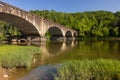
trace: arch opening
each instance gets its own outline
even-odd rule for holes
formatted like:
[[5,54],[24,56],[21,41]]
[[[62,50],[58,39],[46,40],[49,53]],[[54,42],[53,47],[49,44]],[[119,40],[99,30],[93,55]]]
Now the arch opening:
[[65,35],[67,37],[72,37],[72,33],[69,31],[67,31]]
[[0,20],[7,22],[15,26],[22,34],[20,38],[23,40],[23,38],[27,40],[28,41],[40,41],[40,36],[39,32],[35,26],[33,24],[26,20],[17,16],[15,16],[15,15],[2,12],[0,12]]
[[69,31],[67,31],[65,35],[67,41],[68,40],[72,40],[72,33]]
[[57,40],[63,38],[63,35],[61,30],[55,26],[51,27],[50,27],[46,33],[46,37],[51,40]]

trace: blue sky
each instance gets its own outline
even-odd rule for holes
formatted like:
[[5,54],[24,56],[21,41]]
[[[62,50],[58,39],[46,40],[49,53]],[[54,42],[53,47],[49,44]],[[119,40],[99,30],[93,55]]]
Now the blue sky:
[[31,10],[53,10],[61,12],[81,12],[88,11],[103,10],[111,11],[113,12],[120,11],[120,0],[0,0],[2,1],[10,4],[20,8],[28,11]]

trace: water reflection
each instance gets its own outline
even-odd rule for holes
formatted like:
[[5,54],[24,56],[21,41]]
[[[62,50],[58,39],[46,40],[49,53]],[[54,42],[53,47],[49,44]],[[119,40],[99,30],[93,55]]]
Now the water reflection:
[[62,41],[64,42],[56,41],[49,41],[45,42],[32,42],[25,44],[30,46],[33,45],[31,46],[36,46],[40,47],[40,48],[44,54],[47,53],[48,54],[52,54],[50,55],[54,54],[58,54],[71,48],[75,47],[76,44],[75,41]]
[[[44,55],[43,59],[42,57],[42,63],[43,61],[42,65],[47,64],[54,64],[52,63],[56,64],[67,61],[68,60],[75,59],[79,60],[84,59],[96,59],[100,58],[111,59],[116,59],[120,60],[120,41],[116,41],[112,40],[113,41],[70,41],[64,42],[66,41],[62,42],[51,41],[43,42],[36,42],[20,44],[16,43],[19,45],[30,45],[28,46],[32,45],[40,47],[40,48],[42,51]],[[41,61],[40,61],[38,56],[35,56],[36,61],[34,65],[36,66],[40,65],[41,65]],[[36,75],[35,73],[39,73],[38,72],[41,68],[40,66],[34,70],[30,72],[30,75],[32,75],[32,74]],[[26,77],[29,76],[29,73],[28,75],[23,77],[27,80],[30,80]],[[13,78],[15,75],[10,76],[12,77],[12,80],[16,80],[17,79],[13,79]],[[20,75],[19,73],[17,74],[16,75]],[[38,76],[40,74],[37,74],[37,75]],[[33,73],[31,72],[35,72]],[[33,78],[35,78],[34,76]],[[36,79],[38,79],[37,77]]]
[[[58,54],[69,49],[74,47],[75,45],[74,41],[64,42],[66,41],[62,42],[52,42],[48,43],[46,47],[49,53],[52,54]],[[74,45],[74,46],[73,47],[73,45]]]
[[67,44],[63,43],[63,47],[62,45],[61,50],[63,52],[60,52],[60,55],[53,56],[55,57],[50,59],[49,59],[45,62],[50,63],[59,63],[63,62],[67,60],[76,59],[96,59],[100,58],[111,59],[116,59],[120,60],[120,48],[119,50],[120,46],[120,41],[76,41],[78,42],[74,42],[74,47],[73,45],[72,47],[73,43],[71,42],[69,47],[68,45],[70,44]]
[[[67,59],[85,59],[83,58],[89,59],[104,58],[120,59],[120,41],[113,40],[109,41],[94,41],[90,40],[92,41],[65,41],[61,42],[55,41],[39,42],[26,43],[22,43],[22,44],[17,43],[17,45],[29,45],[29,46],[31,45],[40,47],[40,48],[45,56],[47,57],[45,58],[51,57],[55,57],[53,56],[57,57],[58,54],[60,58],[61,57],[62,57],[61,60],[63,59],[64,61],[64,57],[67,57]],[[69,54],[69,55],[67,54],[68,52]]]
[[[70,53],[72,58],[74,55],[75,59],[76,57],[81,58],[88,58],[92,59],[97,58],[105,58],[120,59],[120,48],[119,50],[120,46],[120,41],[113,40],[109,41],[94,41],[90,40],[92,41],[65,41],[61,42],[55,41],[39,42],[24,43],[20,44],[22,43],[15,43],[13,44],[22,45],[26,45],[31,46],[31,45],[40,47],[41,51],[42,49],[43,54],[49,57],[51,57],[61,54],[63,54],[59,56],[62,56],[64,54],[63,58],[64,56],[68,56],[66,57],[70,58]],[[67,53],[69,53],[69,57],[68,55]]]
[[78,45],[79,45],[78,49],[79,48],[77,51],[81,53],[79,54],[85,55],[82,57],[91,58],[89,59],[93,59],[96,58],[94,59],[99,58],[108,58],[106,59],[110,58],[115,59],[120,59],[120,53],[119,55],[120,51],[120,48],[119,50],[120,46],[120,41],[81,41],[81,43],[80,41]]
[[[75,42],[71,42],[70,41],[68,42],[64,42],[66,41],[62,42],[51,41],[53,42],[48,41],[46,42],[39,42],[25,43],[19,44],[21,43],[14,43],[14,45],[22,45],[26,46],[25,45],[29,46],[33,45],[31,46],[36,46],[40,47],[40,50],[41,48],[43,54],[45,55],[43,56],[42,57],[42,61],[39,56],[40,55],[35,55],[34,58],[34,62],[33,67],[35,68],[37,69],[33,70],[32,72],[29,73],[32,73],[22,78],[19,77],[22,77],[24,73],[25,76],[29,71],[24,69],[25,70],[21,70],[11,74],[9,78],[9,80],[15,80],[19,79],[19,78],[22,80],[30,80],[35,79],[37,80],[39,78],[39,79],[43,78],[43,80],[44,80],[45,77],[41,76],[42,75],[48,75],[45,73],[48,73],[47,71],[50,71],[55,70],[53,69],[57,67],[55,66],[46,66],[46,68],[43,66],[42,70],[41,69],[41,67],[39,67],[37,68],[35,67],[45,64],[46,64],[46,59],[52,58],[57,55],[57,56],[61,54],[62,54],[62,52],[66,51],[74,47],[75,46]],[[45,74],[37,74],[40,73],[39,71],[45,71],[47,72],[42,72]],[[33,75],[32,78],[29,76]],[[37,75],[38,77],[36,77]],[[44,67],[44,70],[43,69]]]
[[[79,60],[84,59],[96,59],[100,58],[111,59],[116,59],[120,60],[120,41],[79,41],[75,42],[50,42],[46,43],[46,46],[44,48],[46,48],[46,50],[49,54],[50,55],[55,55],[55,56],[47,58],[45,61],[47,64],[54,64],[52,63],[57,64],[63,62],[67,60],[75,59]],[[28,80],[26,79],[32,80],[33,78],[37,78],[35,80],[39,79],[42,80],[43,77],[43,79],[47,76],[43,74],[45,73],[49,73],[50,76],[49,70],[53,69],[54,66],[50,66],[46,65],[47,66],[42,66],[41,68],[41,66],[30,72],[31,73],[26,76],[26,78],[25,76],[23,80]],[[45,69],[47,70],[41,74],[41,73],[39,74],[35,74],[38,73],[42,70],[43,70]],[[45,79],[46,80],[54,80],[49,78],[50,79]],[[33,76],[32,77],[31,79],[30,76],[32,75],[35,75]],[[44,46],[39,46],[42,47],[43,47]],[[42,49],[44,49],[42,48],[40,48]],[[50,68],[51,67],[53,68]]]

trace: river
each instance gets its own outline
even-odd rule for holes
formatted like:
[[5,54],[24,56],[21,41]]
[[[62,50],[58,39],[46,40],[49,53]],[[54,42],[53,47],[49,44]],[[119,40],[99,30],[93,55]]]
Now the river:
[[[49,68],[53,68],[53,69],[60,66],[59,64],[66,61],[73,59],[79,60],[86,59],[97,59],[101,58],[108,59],[115,59],[120,60],[120,41],[118,40],[106,40],[102,41],[90,40],[88,41],[71,41],[61,42],[55,41],[39,42],[35,42],[27,44],[21,44],[19,45],[24,45],[28,46],[32,45],[35,46],[40,47],[45,56],[42,62],[40,63],[36,56],[36,59],[38,62],[35,63],[35,67],[34,68],[30,70],[22,69],[18,69],[11,73],[8,80],[51,80],[49,79],[39,79],[42,75],[42,78],[44,73],[46,75],[45,71],[49,71]],[[31,76],[32,74],[32,78]],[[48,76],[48,73],[47,74]]]

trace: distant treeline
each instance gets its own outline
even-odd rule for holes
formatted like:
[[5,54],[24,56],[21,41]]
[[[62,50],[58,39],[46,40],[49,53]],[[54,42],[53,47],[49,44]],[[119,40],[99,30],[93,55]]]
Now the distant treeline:
[[63,25],[68,26],[70,28],[74,28],[72,29],[78,30],[79,34],[79,37],[119,37],[120,31],[120,12],[112,13],[114,12],[104,11],[91,11],[81,12],[71,13],[57,12],[53,10],[50,11],[46,10],[41,11],[37,10],[33,11],[30,11],[30,12],[46,18],[59,23]]
[[[30,11],[30,12],[38,15],[41,16],[45,17],[47,19],[57,22],[61,24],[70,27],[68,28],[72,28],[78,31],[79,33],[79,37],[99,37],[97,38],[102,37],[120,37],[120,12],[112,13],[114,12],[104,11],[97,11],[81,12],[71,13],[57,12],[53,10],[50,11],[46,10],[40,11],[36,10],[34,11]],[[12,25],[11,24],[0,20],[0,40],[6,39],[7,38],[11,36],[20,36],[21,34],[17,29],[17,28]]]

